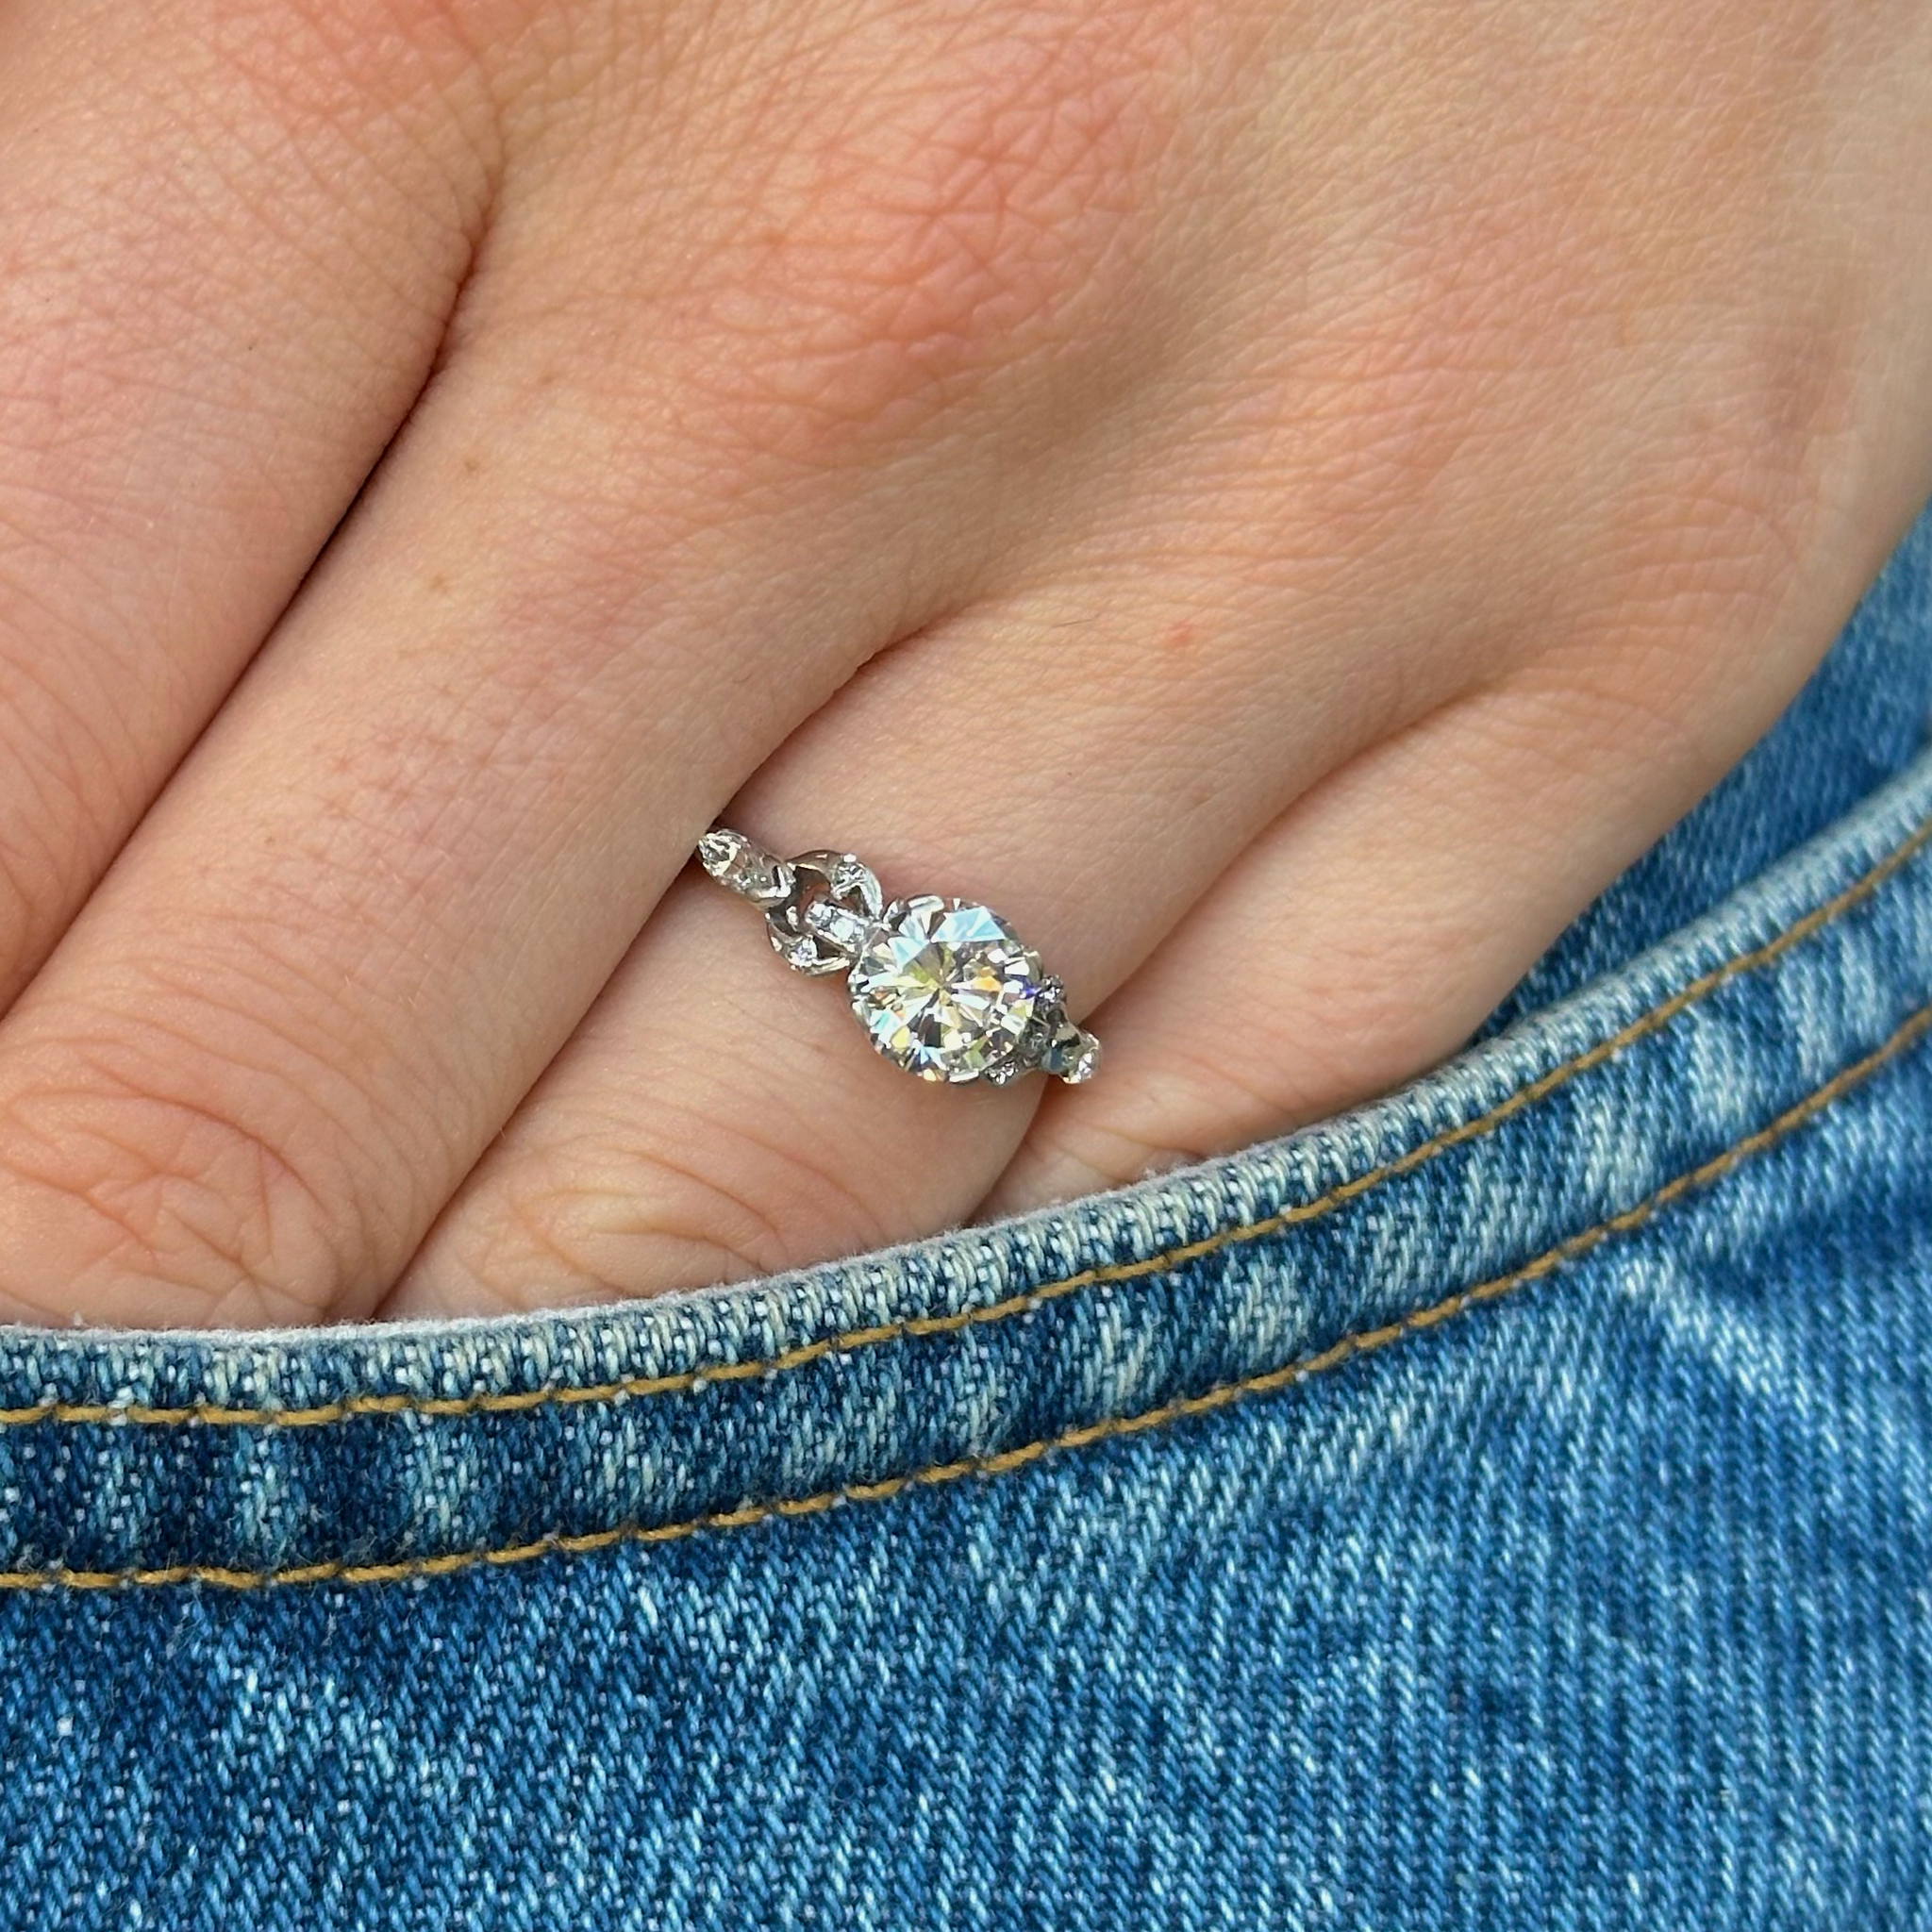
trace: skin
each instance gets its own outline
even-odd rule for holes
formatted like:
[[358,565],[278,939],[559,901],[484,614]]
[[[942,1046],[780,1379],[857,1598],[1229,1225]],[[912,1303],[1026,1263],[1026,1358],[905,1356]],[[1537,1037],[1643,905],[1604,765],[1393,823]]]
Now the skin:
[[[222,1326],[491,1310],[657,1292],[810,1261],[1102,1187],[1263,1137],[1387,1088],[1451,1053],[1564,924],[1737,759],[1799,686],[1932,486],[1932,9],[1926,0],[0,0],[0,1316]],[[930,1089],[869,1054],[837,991],[789,975],[747,912],[686,867],[694,837],[721,815],[780,849],[853,848],[897,891],[939,890],[997,905],[1062,976],[1108,1051],[1086,1088]]]

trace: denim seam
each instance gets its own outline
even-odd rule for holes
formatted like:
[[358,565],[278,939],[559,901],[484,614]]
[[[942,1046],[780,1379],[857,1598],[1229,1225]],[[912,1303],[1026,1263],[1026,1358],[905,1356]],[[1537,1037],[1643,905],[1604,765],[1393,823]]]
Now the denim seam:
[[1867,900],[1932,841],[1932,819],[1925,820],[1857,879],[1765,941],[1710,969],[1590,1049],[1528,1082],[1485,1111],[1433,1136],[1396,1158],[1276,1213],[1142,1258],[1094,1266],[979,1307],[858,1328],[796,1345],[774,1355],[658,1376],[442,1397],[405,1393],[356,1392],[312,1407],[243,1407],[199,1403],[177,1406],[47,1401],[0,1411],[0,1429],[46,1424],[298,1428],[325,1426],[365,1416],[411,1415],[430,1419],[518,1412],[552,1406],[596,1405],[696,1391],[707,1385],[790,1372],[832,1355],[891,1342],[955,1334],[1003,1321],[1085,1290],[1154,1275],[1322,1218],[1341,1206],[1418,1170],[1444,1152],[1490,1135],[1515,1115],[1666,1026],[1729,981],[1773,961]]
[[1130,1415],[1108,1418],[987,1456],[952,1460],[869,1483],[846,1485],[802,1497],[773,1499],[661,1525],[627,1524],[592,1532],[550,1535],[518,1544],[382,1563],[321,1562],[275,1570],[248,1570],[192,1564],[105,1571],[62,1569],[0,1572],[0,1590],[98,1590],[196,1583],[237,1590],[327,1583],[354,1586],[416,1581],[485,1566],[507,1567],[550,1556],[588,1554],[627,1543],[653,1544],[782,1519],[811,1517],[845,1504],[884,1502],[908,1489],[1011,1473],[1056,1454],[1148,1431],[1293,1387],[1412,1336],[1426,1333],[1553,1274],[1610,1240],[1642,1226],[1674,1203],[1719,1181],[1752,1158],[1781,1143],[1932,1032],[1932,1004],[1918,1008],[1884,1041],[1765,1124],[1620,1212],[1567,1238],[1516,1269],[1449,1295],[1401,1319],[1345,1337],[1320,1353]]

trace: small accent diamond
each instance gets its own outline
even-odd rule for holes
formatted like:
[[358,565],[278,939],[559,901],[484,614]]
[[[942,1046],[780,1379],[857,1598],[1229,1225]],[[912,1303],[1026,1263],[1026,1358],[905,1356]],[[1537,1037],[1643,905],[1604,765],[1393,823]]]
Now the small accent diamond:
[[771,906],[784,902],[792,891],[794,882],[792,867],[741,834],[724,828],[715,828],[702,836],[696,848],[702,866],[714,880],[755,905]]
[[1101,1054],[1101,1042],[1095,1036],[1069,1023],[1063,1022],[1039,1062],[1043,1072],[1057,1075],[1068,1084],[1081,1084],[1091,1079],[1098,1070]]
[[855,910],[829,899],[820,899],[808,904],[802,915],[802,924],[844,955],[848,960],[860,951],[877,923],[861,910]]

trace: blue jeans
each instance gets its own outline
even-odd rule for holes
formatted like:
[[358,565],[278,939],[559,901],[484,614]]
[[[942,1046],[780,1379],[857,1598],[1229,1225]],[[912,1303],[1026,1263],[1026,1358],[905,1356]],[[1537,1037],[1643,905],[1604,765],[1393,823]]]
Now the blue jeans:
[[1932,519],[1909,539],[1807,693],[1741,769],[1566,934],[1466,1057],[1390,1100],[1268,1146],[1066,1209],[729,1291],[541,1318],[257,1336],[0,1335],[0,1926],[28,1928],[1083,1927],[1897,1927],[1932,1924]]

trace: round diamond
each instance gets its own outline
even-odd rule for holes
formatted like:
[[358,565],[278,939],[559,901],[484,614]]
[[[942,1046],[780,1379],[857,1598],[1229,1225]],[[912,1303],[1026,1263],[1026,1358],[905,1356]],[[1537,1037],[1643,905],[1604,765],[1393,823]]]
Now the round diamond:
[[984,906],[935,896],[919,896],[905,903],[875,931],[851,969],[848,981],[853,1008],[880,1054],[927,1081],[963,1082],[979,1076],[1015,1053],[1025,1035],[1041,991],[1040,962],[1004,921]]

